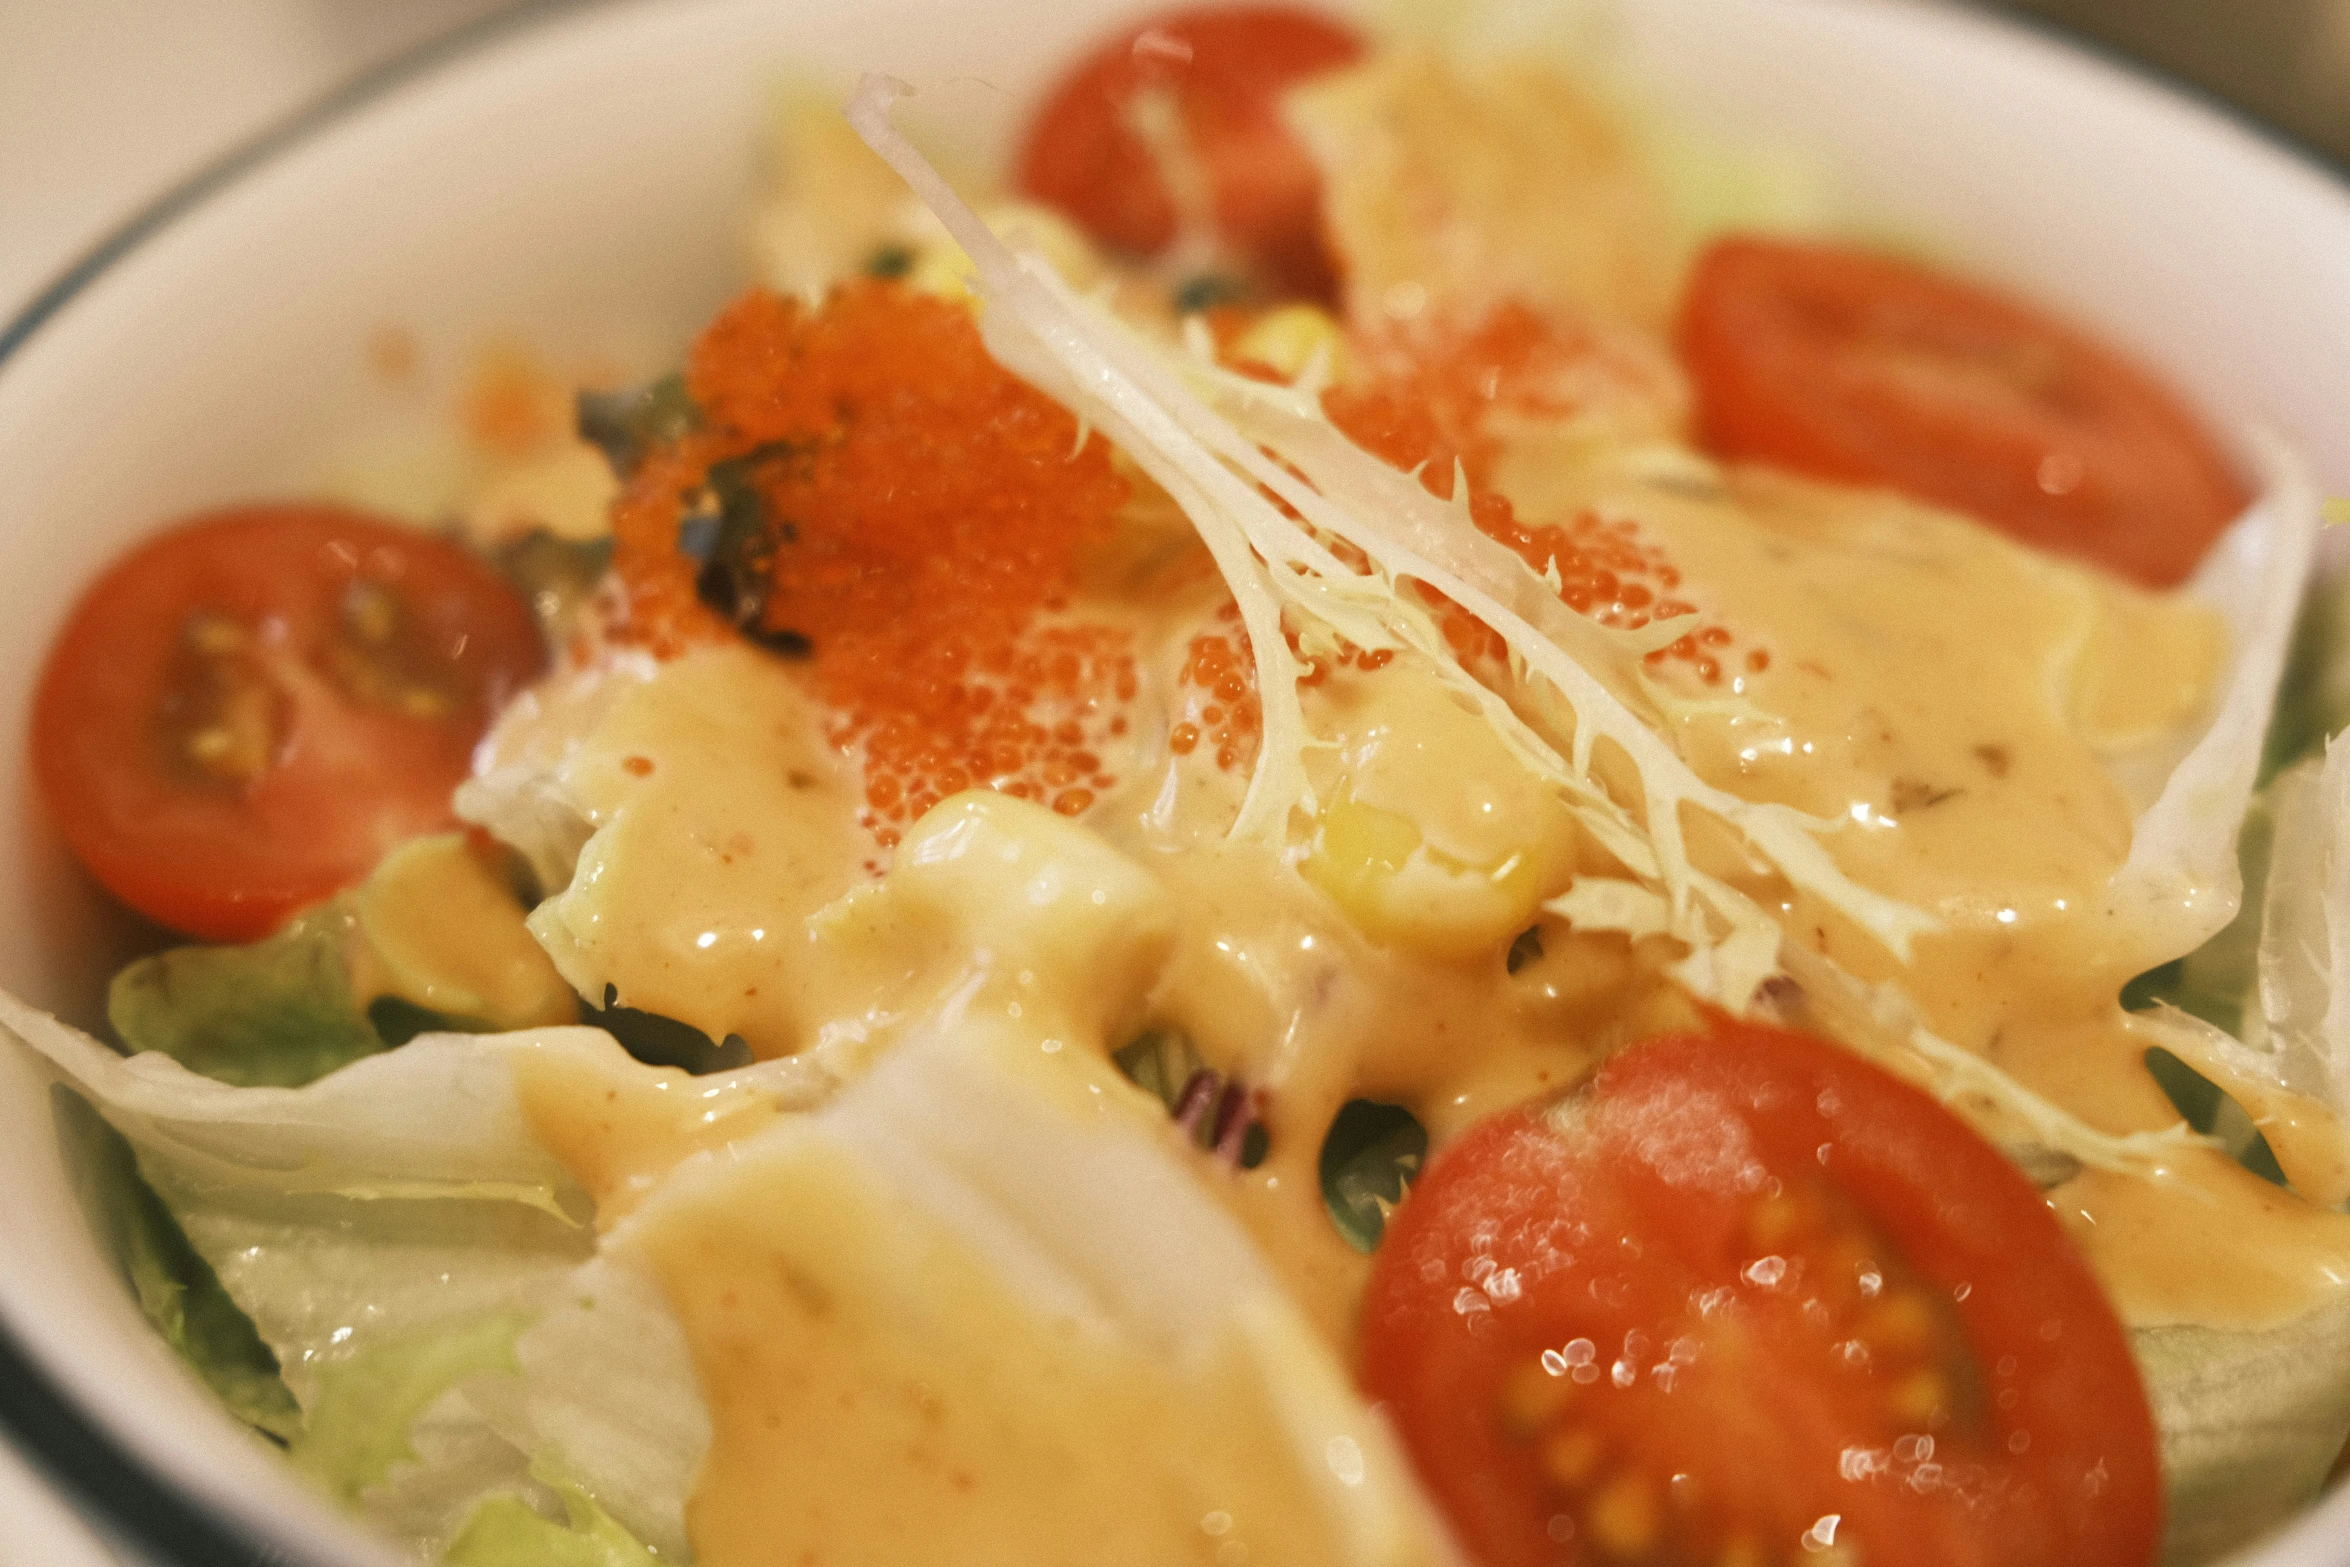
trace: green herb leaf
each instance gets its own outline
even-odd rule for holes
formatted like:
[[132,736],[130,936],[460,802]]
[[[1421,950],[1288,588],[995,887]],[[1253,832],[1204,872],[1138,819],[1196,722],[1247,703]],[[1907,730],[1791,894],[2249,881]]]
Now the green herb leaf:
[[[785,657],[804,657],[812,651],[808,638],[796,631],[767,627],[765,615],[771,591],[775,551],[796,541],[796,530],[790,521],[770,519],[755,480],[760,465],[790,456],[794,448],[783,444],[759,448],[741,457],[713,464],[706,479],[717,509],[706,553],[696,552],[703,563],[696,580],[698,596],[753,642]],[[706,518],[688,518],[688,526],[700,526]]]
[[1325,1203],[1335,1225],[1350,1245],[1366,1254],[1375,1250],[1382,1236],[1388,1212],[1400,1202],[1425,1161],[1428,1145],[1426,1131],[1409,1110],[1360,1098],[1341,1107],[1320,1151],[1319,1172]]
[[497,547],[493,562],[529,604],[543,636],[551,643],[560,642],[599,587],[612,559],[613,540],[608,536],[577,540],[560,537],[540,527]]
[[696,427],[700,416],[680,373],[669,374],[638,388],[607,392],[581,391],[576,399],[575,414],[579,436],[602,451],[617,476],[626,481],[654,448],[675,441]]
[[607,985],[602,1008],[585,1005],[583,1021],[612,1035],[631,1056],[648,1065],[678,1068],[696,1076],[749,1066],[755,1059],[745,1039],[733,1033],[718,1041],[690,1025],[664,1015],[617,1005],[617,986]]
[[67,1150],[78,1202],[103,1252],[112,1259],[146,1319],[238,1419],[280,1442],[292,1442],[301,1428],[302,1416],[280,1373],[279,1362],[139,1170],[131,1145],[76,1092],[61,1086],[51,1094],[62,1146]]

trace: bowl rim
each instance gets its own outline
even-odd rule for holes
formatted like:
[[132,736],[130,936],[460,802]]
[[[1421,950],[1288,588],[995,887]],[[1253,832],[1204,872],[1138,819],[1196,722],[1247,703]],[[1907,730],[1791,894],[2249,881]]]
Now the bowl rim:
[[[378,102],[498,43],[584,12],[625,9],[632,0],[512,0],[488,14],[408,47],[334,85],[215,154],[153,195],[67,261],[0,328],[0,376],[42,329],[139,247],[215,197]],[[58,1382],[27,1352],[5,1314],[0,1312],[0,1439],[10,1440],[30,1471],[163,1567],[295,1567],[281,1547],[256,1541],[176,1485],[70,1399]]]
[[[655,0],[505,0],[494,11],[409,46],[341,81],[207,158],[151,195],[64,262],[0,327],[0,377],[48,324],[143,245],[236,185],[384,100],[496,46],[571,18],[644,9]],[[26,1351],[11,1321],[0,1311],[0,1434],[28,1469],[160,1567],[302,1567],[281,1545],[258,1540],[184,1490],[73,1402],[56,1379]],[[2035,49],[2071,56],[2172,98],[2318,175],[2350,201],[2350,158],[2340,157],[2197,82],[2038,12],[2008,8],[2001,0],[1859,0],[1870,5],[2015,38]],[[2283,1530],[2246,1544],[2248,1567],[2298,1567],[2320,1559],[2303,1551],[2326,1542],[2306,1527],[2316,1519],[2350,1522],[2350,1479],[2344,1479]],[[1130,0],[1139,11],[1158,0]]]

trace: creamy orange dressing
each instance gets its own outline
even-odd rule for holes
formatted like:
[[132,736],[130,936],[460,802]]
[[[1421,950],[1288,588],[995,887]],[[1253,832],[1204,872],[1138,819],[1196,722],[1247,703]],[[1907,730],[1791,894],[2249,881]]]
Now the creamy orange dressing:
[[[804,920],[848,885],[865,851],[851,835],[856,787],[817,732],[809,701],[781,662],[739,645],[701,649],[660,668],[655,678],[613,673],[601,714],[555,763],[561,791],[596,835],[583,850],[568,885],[532,914],[532,928],[574,989],[600,1003],[610,986],[621,1004],[680,1018],[716,1038],[738,1033],[764,1054],[794,1049],[805,1036],[809,949]],[[492,741],[509,752],[527,748],[528,734],[505,734]]]
[[[1931,911],[1942,923],[1903,966],[1847,921],[1757,883],[1758,894],[1785,905],[1791,935],[1855,974],[1898,984],[1941,1037],[1978,1052],[2093,1127],[2118,1134],[2172,1127],[2178,1114],[2142,1065],[2146,1047],[2117,1004],[2123,983],[2174,954],[2107,908],[2106,886],[2128,853],[2133,815],[2112,763],[2190,723],[2209,697],[2224,645],[2211,613],[2024,550],[1969,522],[1880,493],[1844,490],[1759,471],[1737,473],[1713,496],[1629,484],[1555,459],[1505,461],[1501,478],[1524,509],[1590,506],[1637,516],[1684,568],[1706,610],[1771,651],[1766,670],[1741,673],[1734,688],[1752,710],[1700,704],[1671,718],[1676,747],[1707,780],[1840,823],[1823,841],[1855,879]],[[2129,1322],[2269,1325],[2313,1308],[2350,1279],[2350,1220],[2252,1178],[2216,1152],[2180,1149],[2163,1180],[2087,1173],[2051,1195]]]
[[591,1047],[569,1034],[535,1042],[514,1063],[517,1093],[537,1138],[566,1167],[594,1201],[598,1228],[607,1230],[627,1216],[684,1160],[751,1136],[797,1105],[765,1086],[734,1077],[696,1078],[676,1069],[644,1067],[613,1046]]
[[1103,1325],[1019,1298],[954,1229],[818,1137],[768,1137],[668,1199],[643,1244],[693,1348],[713,1419],[713,1444],[688,1515],[698,1559],[713,1566],[774,1560],[785,1541],[817,1550],[827,1563],[895,1563],[923,1559],[949,1543],[956,1562],[1042,1564],[1134,1560],[1201,1563],[1341,1561],[1327,1541],[1314,1539],[1313,1511],[1246,1358],[1232,1353],[1198,1366],[1165,1365],[1121,1342]]
[[[1001,1271],[1036,1243],[1008,1238],[1020,1211],[1018,1158],[1051,1155],[1035,1138],[1149,1147],[1174,1140],[1157,1106],[1117,1076],[1105,1056],[1168,954],[1168,894],[1095,836],[1036,807],[989,794],[958,797],[920,823],[882,883],[849,899],[865,917],[817,922],[833,956],[852,963],[860,945],[912,952],[925,1002],[900,1027],[927,1030],[892,1099],[866,1077],[866,1105],[849,1117],[786,1118],[749,1075],[698,1081],[591,1048],[531,1049],[517,1060],[517,1088],[537,1133],[596,1198],[609,1254],[650,1267],[671,1303],[700,1373],[713,1436],[688,1515],[699,1560],[717,1564],[771,1560],[780,1540],[838,1562],[901,1561],[944,1539],[967,1561],[1428,1561],[1431,1544],[1389,1501],[1365,1518],[1332,1500],[1357,1489],[1383,1438],[1318,1382],[1320,1347],[1282,1325],[1288,1308],[1243,1262],[1234,1316],[1182,1321],[1176,1353],[1113,1308],[1116,1285],[1061,1275],[1039,1254],[1023,1288]],[[935,1134],[902,1103],[907,1077],[985,1125]],[[1001,1155],[955,1152],[1014,1112],[1038,1130]],[[971,1097],[936,1082],[973,1062],[984,1068]],[[1302,1452],[1300,1423],[1335,1422]]]
[[[1248,769],[1170,738],[1230,705],[1182,677],[1194,636],[1231,630],[1166,497],[1141,479],[1118,542],[1091,561],[1068,613],[1130,634],[1140,678],[1128,751],[1081,827],[995,795],[956,795],[914,824],[891,858],[856,823],[857,785],[788,668],[747,648],[703,649],[649,672],[588,674],[568,711],[510,723],[491,759],[536,759],[582,818],[579,866],[532,924],[568,981],[804,1061],[843,1096],[815,1117],[788,1113],[772,1091],[557,1050],[523,1057],[517,1082],[539,1135],[595,1196],[611,1253],[656,1276],[690,1346],[714,1429],[689,1516],[704,1561],[905,1561],[948,1541],[958,1562],[1385,1560],[1341,1540],[1322,1467],[1300,1461],[1253,1328],[1212,1312],[1179,1357],[1118,1316],[1118,1276],[1042,1265],[1010,1213],[1020,1172],[940,1154],[962,1105],[859,1139],[842,1107],[911,1052],[975,1062],[1016,1091],[1042,1142],[1107,1137],[1229,1214],[1311,1332],[1270,1375],[1336,1378],[1353,1357],[1365,1267],[1326,1217],[1316,1165],[1331,1118],[1355,1097],[1408,1106],[1440,1144],[1496,1110],[1567,1090],[1617,1046],[1703,1021],[1664,970],[1686,950],[1669,936],[1578,928],[1542,906],[1591,876],[1623,876],[1485,721],[1406,655],[1375,672],[1342,668],[1303,693],[1317,810],[1279,844],[1228,841]],[[2176,953],[2107,897],[2154,776],[2208,706],[2229,649],[2212,613],[2025,550],[1968,521],[1884,495],[1659,458],[1686,418],[1678,370],[1636,323],[1661,320],[1679,253],[1652,193],[1587,105],[1532,74],[1467,86],[1430,60],[1394,57],[1301,98],[1305,134],[1340,150],[1330,210],[1349,251],[1355,325],[1401,327],[1527,297],[1590,329],[1590,364],[1560,420],[1497,419],[1494,482],[1530,525],[1586,513],[1632,520],[1739,653],[1703,691],[1671,671],[1654,685],[1656,729],[1708,784],[1815,815],[1843,873],[1936,919],[1906,962],[1694,820],[1699,862],[1780,915],[1787,944],[1905,994],[1926,1026],[2103,1134],[2159,1130],[2178,1122],[2116,997],[2124,981]],[[2213,1150],[2181,1144],[2136,1173],[2065,1169],[2049,1196],[2130,1323],[2258,1329],[2339,1300],[2350,1277],[2350,1219],[2258,1180]],[[1180,1030],[1213,1070],[1254,1090],[1269,1152],[1244,1173],[1189,1145],[1107,1059],[1145,1027]],[[2284,1096],[2252,1105],[2303,1190],[2330,1199],[2350,1184],[2323,1108]],[[1511,973],[1502,955],[1531,926],[1541,946]]]

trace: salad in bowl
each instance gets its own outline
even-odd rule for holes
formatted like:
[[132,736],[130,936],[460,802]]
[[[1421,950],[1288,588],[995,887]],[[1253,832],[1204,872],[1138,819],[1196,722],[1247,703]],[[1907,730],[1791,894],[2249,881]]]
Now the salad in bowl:
[[[2159,95],[1988,25],[1886,5],[1696,7],[1656,3],[1412,25],[1267,4],[1069,17],[956,86],[946,7],[792,42],[749,5],[586,12],[352,120],[336,149],[263,167],[180,232],[181,265],[226,281],[272,241],[323,258],[403,225],[351,178],[438,156],[493,261],[391,258],[298,306],[202,458],[157,464],[132,517],[38,557],[77,583],[21,661],[32,842],[89,928],[24,939],[0,1007],[27,1207],[10,1254],[65,1259],[0,1279],[8,1328],[116,1439],[252,1535],[323,1559],[485,1562],[2190,1563],[2328,1538],[2311,1508],[2350,1433],[2350,1156],[2338,990],[2350,776],[2323,498],[2350,470],[2299,357],[2264,340],[2304,269],[2262,245],[2350,215],[2318,176]],[[48,397],[146,360],[185,393],[219,334],[153,251],[18,348]],[[2225,228],[2187,202],[2116,237],[2101,221],[2157,174],[2197,194],[2254,189]],[[762,170],[707,154],[746,129],[710,101],[768,103]],[[2226,264],[2241,287],[2198,317],[2171,267]],[[35,486],[87,449],[22,418]],[[410,415],[406,433],[347,440],[370,402]],[[171,416],[201,445],[216,389]],[[2060,131],[2064,156],[1996,159]]]

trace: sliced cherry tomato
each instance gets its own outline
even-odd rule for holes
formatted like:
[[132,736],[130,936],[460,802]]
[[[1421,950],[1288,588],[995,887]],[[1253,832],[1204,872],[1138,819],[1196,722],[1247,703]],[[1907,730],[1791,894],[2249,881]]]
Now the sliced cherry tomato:
[[199,938],[243,941],[266,933],[290,913],[364,877],[386,850],[411,836],[452,825],[450,797],[493,710],[543,663],[543,650],[529,610],[495,572],[457,545],[328,505],[256,505],[199,516],[145,542],[108,569],[84,594],[52,647],[35,697],[32,740],[35,777],[72,850],[104,886],[145,915]]
[[1722,456],[1768,461],[1822,477],[1897,488],[1917,498],[1966,511],[2016,538],[2160,588],[2181,582],[2248,500],[2242,485],[2198,418],[2154,376],[2088,335],[2034,308],[1904,260],[1842,248],[1740,237],[1716,243],[1692,271],[1679,328],[1680,351],[1697,385],[1701,441]]
[[1283,5],[1237,5],[1181,9],[1163,13],[1109,40],[1083,59],[1045,98],[1018,158],[1018,182],[1023,191],[1070,214],[1103,243],[1145,256],[1164,248],[1177,235],[1178,211],[1150,142],[1135,123],[1148,95],[1164,95],[1191,159],[1206,181],[1217,230],[1276,292],[1327,298],[1334,290],[1333,270],[1319,233],[1319,174],[1279,116],[1279,97],[1293,84],[1356,59],[1364,46],[1356,32],[1320,13]]
[[2144,1567],[2160,1541],[2160,1474],[2153,1427],[2123,1329],[2036,1190],[2002,1157],[1929,1097],[1826,1043],[1778,1030],[1732,1025],[1713,1035],[1652,1040],[1610,1061],[1586,1093],[1546,1110],[1504,1113],[1440,1152],[1391,1221],[1365,1300],[1364,1384],[1389,1409],[1419,1469],[1473,1557],[1490,1567],[1567,1563],[1803,1563],[1829,1547],[1873,1567]]

